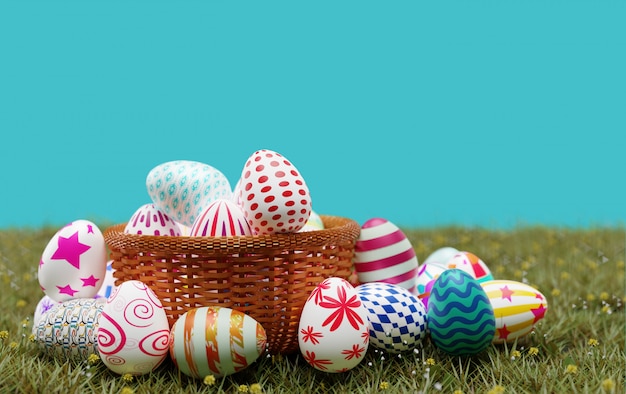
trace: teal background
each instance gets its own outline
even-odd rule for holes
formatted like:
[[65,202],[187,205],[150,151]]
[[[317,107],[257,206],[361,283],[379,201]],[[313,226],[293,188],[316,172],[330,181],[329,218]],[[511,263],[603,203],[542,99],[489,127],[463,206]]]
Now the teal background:
[[564,226],[622,226],[626,218],[623,193],[626,71],[626,3],[621,1],[393,1],[187,1],[130,1],[5,1],[0,4],[0,108],[1,152],[0,227],[61,225],[76,219],[126,221],[139,206],[150,201],[144,183],[150,169],[166,161],[181,159],[202,161],[221,170],[234,186],[249,155],[262,147],[280,152],[297,166],[309,186],[315,212],[351,217],[360,222],[380,216],[402,226],[430,227],[451,224],[497,227],[537,224]]

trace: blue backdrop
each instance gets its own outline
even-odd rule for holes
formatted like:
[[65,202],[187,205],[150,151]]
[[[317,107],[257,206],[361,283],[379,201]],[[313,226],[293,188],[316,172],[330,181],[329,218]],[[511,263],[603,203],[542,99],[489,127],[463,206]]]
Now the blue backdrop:
[[125,222],[139,206],[150,201],[144,183],[150,168],[174,159],[200,160],[221,170],[234,186],[249,155],[262,147],[280,152],[297,166],[309,186],[315,212],[351,217],[360,222],[381,216],[399,225],[426,227],[449,224],[498,227],[534,224],[569,226],[623,225],[626,218],[623,193],[626,71],[625,3],[620,1],[429,2],[415,1],[228,1],[56,1],[0,3],[0,129],[2,133],[0,227],[60,225],[79,218]]

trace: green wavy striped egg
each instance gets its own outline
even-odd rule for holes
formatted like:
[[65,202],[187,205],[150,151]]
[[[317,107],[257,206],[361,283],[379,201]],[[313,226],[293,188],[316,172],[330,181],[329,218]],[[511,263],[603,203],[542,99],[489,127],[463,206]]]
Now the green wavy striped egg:
[[496,328],[493,308],[485,292],[479,282],[467,273],[459,269],[449,269],[442,273],[433,285],[429,299],[428,322],[431,338],[438,348],[451,355],[469,355],[476,354],[486,349],[492,342]]

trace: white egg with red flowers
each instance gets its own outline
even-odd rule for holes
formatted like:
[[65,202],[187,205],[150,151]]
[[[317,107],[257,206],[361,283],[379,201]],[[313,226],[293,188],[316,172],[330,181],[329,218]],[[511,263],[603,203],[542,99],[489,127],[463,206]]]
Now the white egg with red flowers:
[[42,254],[38,270],[38,281],[45,294],[55,301],[61,302],[75,298],[93,298],[99,290],[105,277],[107,257],[106,252],[106,246],[102,232],[93,222],[86,220],[76,220],[57,231],[55,235],[49,241]]
[[318,284],[309,296],[303,307],[298,328],[298,340],[300,352],[307,363],[318,370],[331,373],[344,372],[356,367],[363,359],[369,345],[369,328],[367,311],[356,290],[351,284],[344,279],[336,277],[330,277]]

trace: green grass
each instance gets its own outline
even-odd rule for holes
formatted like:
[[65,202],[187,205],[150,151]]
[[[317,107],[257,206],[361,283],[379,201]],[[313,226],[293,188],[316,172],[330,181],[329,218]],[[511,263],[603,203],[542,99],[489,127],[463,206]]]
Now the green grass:
[[198,393],[254,391],[260,387],[263,393],[376,393],[380,392],[469,393],[539,393],[606,392],[623,393],[626,367],[625,346],[625,294],[624,263],[626,236],[624,228],[579,230],[559,228],[520,228],[504,231],[450,227],[433,229],[404,229],[421,261],[439,247],[450,246],[473,252],[485,261],[497,279],[524,281],[536,287],[548,298],[549,310],[534,332],[518,343],[505,346],[492,346],[478,356],[462,358],[449,356],[439,351],[426,339],[419,351],[400,355],[385,354],[371,347],[363,362],[349,372],[342,374],[326,374],[308,366],[298,354],[286,356],[261,356],[257,362],[242,372],[216,381],[210,386],[180,374],[169,360],[151,374],[137,377],[129,381],[110,371],[100,362],[94,365],[52,359],[42,355],[29,339],[35,306],[43,295],[37,282],[37,265],[42,252],[56,229],[0,229],[0,393],[119,393],[124,391],[138,393]]

